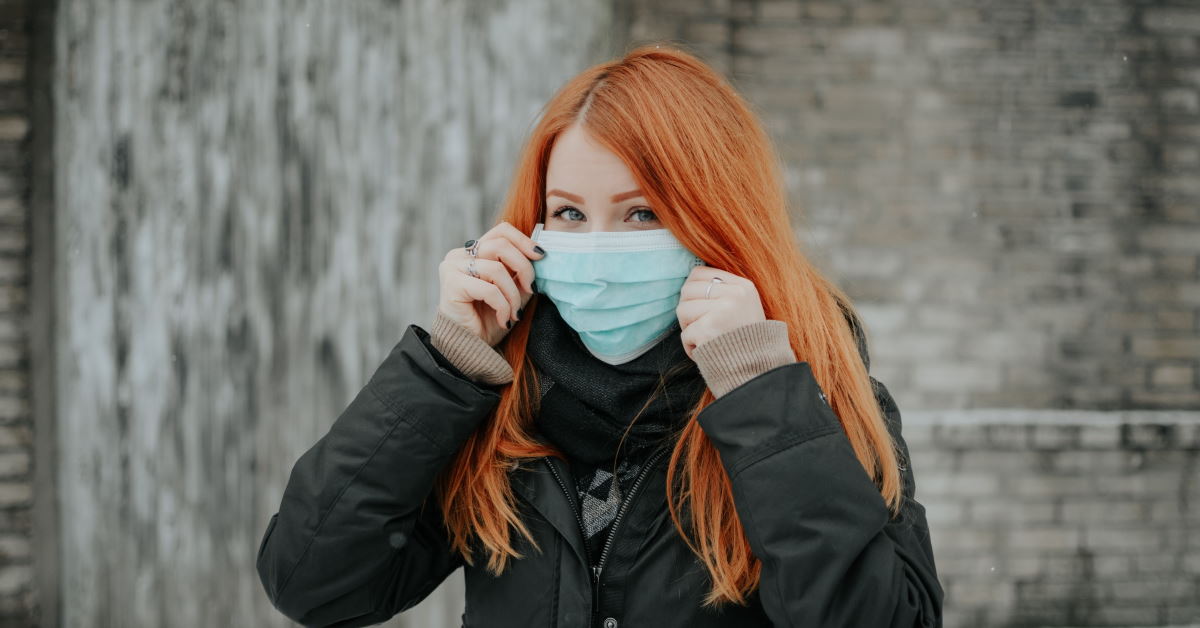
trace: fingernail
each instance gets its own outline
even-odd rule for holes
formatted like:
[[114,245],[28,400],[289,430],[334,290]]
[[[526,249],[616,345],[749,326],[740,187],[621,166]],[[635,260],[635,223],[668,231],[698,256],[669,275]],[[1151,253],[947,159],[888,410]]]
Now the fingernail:
[[519,308],[517,314],[517,319],[519,320],[523,313],[523,307],[521,308]]
[[537,245],[534,246],[534,251],[540,255],[544,255],[545,254],[545,250],[541,247]]
[[512,321],[510,320],[511,321],[506,321],[506,327],[509,329],[511,329],[512,325]]

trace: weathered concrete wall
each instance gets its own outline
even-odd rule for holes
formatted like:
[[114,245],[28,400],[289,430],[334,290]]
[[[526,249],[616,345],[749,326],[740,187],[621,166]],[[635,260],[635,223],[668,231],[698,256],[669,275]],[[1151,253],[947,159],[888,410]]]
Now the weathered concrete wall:
[[[584,66],[611,56],[609,2],[567,0],[284,2],[109,1],[61,0],[55,27],[55,211],[53,295],[56,301],[57,492],[61,515],[61,578],[57,597],[63,626],[262,626],[288,623],[268,605],[254,569],[255,549],[295,459],[325,431],[410,322],[429,326],[436,303],[437,265],[445,253],[490,225],[507,184],[518,143],[553,90]],[[457,621],[461,593],[434,596],[407,625],[446,625]]]

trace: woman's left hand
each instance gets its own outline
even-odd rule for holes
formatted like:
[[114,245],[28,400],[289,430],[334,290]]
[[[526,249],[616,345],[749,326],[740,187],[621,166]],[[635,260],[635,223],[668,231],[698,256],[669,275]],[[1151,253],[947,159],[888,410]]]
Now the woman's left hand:
[[[682,286],[676,312],[682,330],[681,337],[686,353],[690,359],[695,348],[723,333],[744,325],[766,320],[760,297],[754,282],[729,272],[708,266],[695,266]],[[719,277],[722,281],[716,283],[712,282],[712,277]],[[713,283],[709,296],[704,296]]]

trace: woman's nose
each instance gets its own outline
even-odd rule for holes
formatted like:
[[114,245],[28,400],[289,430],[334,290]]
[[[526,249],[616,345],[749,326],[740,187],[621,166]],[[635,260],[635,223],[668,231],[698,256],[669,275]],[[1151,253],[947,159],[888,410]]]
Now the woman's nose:
[[621,223],[613,223],[611,224],[596,222],[590,224],[588,231],[591,232],[619,231],[623,231]]

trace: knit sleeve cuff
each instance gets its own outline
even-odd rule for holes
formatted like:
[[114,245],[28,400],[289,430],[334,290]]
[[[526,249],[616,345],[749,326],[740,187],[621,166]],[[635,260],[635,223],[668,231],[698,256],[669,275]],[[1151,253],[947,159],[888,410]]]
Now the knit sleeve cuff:
[[437,311],[429,332],[431,344],[469,378],[477,382],[491,385],[506,384],[512,381],[514,377],[513,369],[504,356],[469,329]]
[[789,340],[787,321],[767,319],[729,330],[699,345],[692,350],[692,358],[697,364],[704,380],[715,396],[719,397],[759,375],[777,367],[797,361]]

